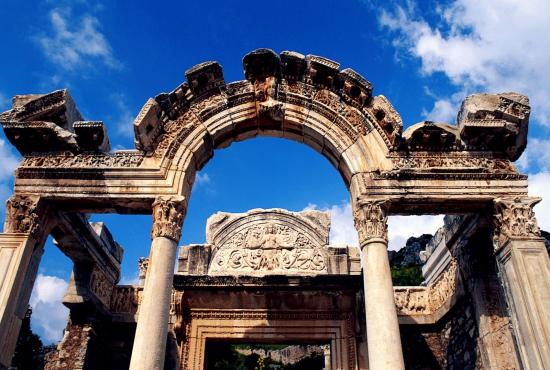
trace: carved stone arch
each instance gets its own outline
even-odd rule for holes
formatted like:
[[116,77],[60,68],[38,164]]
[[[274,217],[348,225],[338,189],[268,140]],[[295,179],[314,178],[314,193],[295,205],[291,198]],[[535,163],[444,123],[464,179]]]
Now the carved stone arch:
[[260,49],[247,54],[243,61],[246,80],[225,84],[219,63],[211,62],[199,64],[186,72],[187,81],[169,94],[161,94],[145,103],[135,122],[136,146],[161,163],[178,183],[174,188],[185,194],[185,187],[192,182],[194,171],[199,169],[212,157],[214,149],[227,147],[233,142],[257,136],[281,137],[304,143],[324,155],[338,169],[348,186],[354,174],[379,170],[387,162],[386,155],[396,144],[402,125],[400,117],[385,97],[371,97],[372,85],[351,69],[340,71],[338,63],[316,56],[304,56],[294,52],[284,52],[279,55],[268,49]]

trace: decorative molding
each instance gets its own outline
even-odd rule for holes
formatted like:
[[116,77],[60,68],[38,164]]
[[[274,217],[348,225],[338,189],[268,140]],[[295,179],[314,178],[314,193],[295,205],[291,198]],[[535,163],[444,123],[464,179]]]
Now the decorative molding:
[[7,209],[5,227],[6,232],[29,234],[31,238],[38,240],[42,237],[42,229],[40,222],[40,218],[37,211],[38,207],[39,198],[34,196],[26,195],[13,195],[6,203]]
[[45,155],[29,155],[24,158],[20,166],[21,169],[40,168],[88,168],[93,169],[116,168],[132,168],[139,167],[144,158],[143,152],[129,151],[119,151],[112,154],[80,154],[74,155],[69,153]]
[[434,315],[448,303],[459,290],[459,274],[457,261],[453,259],[439,278],[433,283],[425,287],[394,287],[395,302],[398,315],[408,315],[412,316],[423,315]]
[[114,286],[114,282],[110,281],[104,273],[95,267],[91,275],[89,285],[90,289],[101,302],[107,307],[109,307]]
[[500,249],[508,239],[519,238],[540,238],[541,235],[533,209],[534,205],[540,202],[542,198],[534,197],[503,197],[494,200],[493,230],[495,250]]
[[185,197],[179,196],[174,196],[162,197],[156,197],[156,199],[152,206],[153,214],[152,238],[161,237],[169,238],[177,243],[180,239],[183,222],[186,211]]
[[387,243],[388,239],[387,234],[387,218],[390,201],[384,199],[382,200],[363,201],[355,207],[353,214],[355,228],[357,229],[359,236],[359,242],[362,249],[368,241],[372,239],[381,239]]
[[119,314],[129,314],[133,315],[137,314],[138,309],[141,302],[143,289],[142,287],[133,286],[125,285],[119,285],[114,287],[110,299],[110,308],[112,313]]

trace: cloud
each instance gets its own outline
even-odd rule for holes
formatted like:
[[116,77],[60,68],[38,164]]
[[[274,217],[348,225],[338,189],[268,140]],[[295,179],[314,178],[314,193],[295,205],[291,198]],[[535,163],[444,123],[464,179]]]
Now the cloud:
[[2,163],[0,167],[0,221],[2,221],[4,217],[5,213],[5,202],[12,193],[11,186],[13,179],[13,175],[15,170],[18,165],[19,159],[10,148],[8,143],[4,139],[0,138],[0,159]]
[[203,172],[205,173],[199,172],[197,172],[195,179],[195,184],[199,185],[198,186],[207,184],[211,183],[211,179],[208,174],[209,173]]
[[414,236],[418,237],[424,234],[434,234],[439,228],[443,226],[443,215],[424,215],[420,216],[390,216],[388,219],[388,226],[389,250],[398,250],[405,246],[407,238]]
[[33,314],[31,320],[33,331],[37,332],[45,343],[50,343],[60,341],[63,335],[63,331],[67,323],[69,311],[61,302],[68,286],[67,282],[57,277],[40,274],[37,277],[30,300],[30,304],[33,310]]
[[436,122],[452,122],[456,118],[457,112],[457,104],[447,99],[440,99],[435,101],[433,108],[429,111],[423,110],[422,115],[428,120]]
[[[418,16],[413,4],[408,2],[392,11],[382,10],[379,17],[379,24],[395,36],[392,44],[399,50],[421,60],[421,74],[430,75],[440,72],[447,76],[451,83],[460,88],[462,97],[468,93],[479,90],[487,90],[493,92],[515,91],[527,94],[531,100],[534,118],[543,125],[550,125],[550,89],[540,87],[550,85],[550,48],[543,46],[550,44],[550,23],[547,16],[550,12],[550,2],[546,0],[532,0],[528,2],[517,0],[498,1],[480,0],[453,0],[448,5],[437,8],[435,19],[428,23],[423,17]],[[449,107],[438,100],[432,111],[446,111]]]
[[5,94],[1,93],[0,94],[0,112],[9,109],[11,106],[11,99],[8,98]]
[[535,174],[529,175],[528,185],[529,183],[529,195],[542,197],[542,201],[534,207],[539,227],[543,230],[550,231],[550,186],[549,188],[550,180],[550,172],[540,172]]
[[106,37],[101,31],[101,25],[98,19],[90,14],[85,14],[79,17],[73,17],[71,9],[67,8],[57,8],[49,12],[49,21],[51,28],[51,32],[47,35],[43,35],[37,38],[38,43],[47,58],[53,63],[65,70],[73,71],[81,67],[89,67],[99,62],[110,68],[115,69],[121,68],[121,63],[114,57],[112,49]]
[[[443,226],[443,215],[431,216],[390,216],[388,219],[389,250],[397,250],[403,247],[407,239],[412,236],[419,236],[423,234],[434,234],[439,227]],[[331,227],[329,239],[330,244],[335,245],[341,245],[358,246],[358,236],[353,221],[351,205],[349,201],[341,204],[319,209],[316,204],[310,204],[303,210],[316,210],[329,211],[331,215]]]
[[109,98],[113,103],[115,112],[111,118],[114,123],[114,127],[116,134],[124,136],[133,140],[134,134],[134,119],[136,115],[129,107],[127,103],[127,98],[125,94],[121,93],[112,93]]
[[522,171],[526,172],[529,170],[532,172],[550,172],[550,140],[546,139],[530,138],[526,149],[516,164]]

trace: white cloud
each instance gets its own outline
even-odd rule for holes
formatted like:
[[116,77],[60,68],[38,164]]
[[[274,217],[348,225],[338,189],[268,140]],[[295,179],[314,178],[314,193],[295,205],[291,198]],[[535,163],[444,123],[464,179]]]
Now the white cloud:
[[[109,96],[111,102],[113,102],[114,109],[113,110],[114,114],[108,118],[113,122],[113,128],[116,133],[123,136],[133,139],[134,135],[134,119],[136,115],[129,107],[127,103],[127,98],[125,94],[121,93],[114,93]],[[123,149],[122,146],[119,145],[119,149]]]
[[[439,227],[443,226],[443,215],[435,216],[389,216],[388,224],[389,249],[398,250],[404,246],[407,239],[412,236],[419,236],[423,234],[434,234]],[[319,210],[329,211],[331,215],[331,227],[329,240],[331,245],[341,245],[358,246],[358,236],[353,221],[351,205],[348,201],[339,205],[335,205]],[[312,210],[319,209],[315,204],[310,204],[303,210]]]
[[208,173],[204,172],[205,173],[199,172],[197,172],[195,179],[195,184],[199,185],[203,185],[208,184],[211,182],[211,178],[209,177]]
[[0,221],[2,221],[4,217],[5,213],[5,202],[12,192],[11,189],[11,183],[13,179],[13,175],[14,171],[18,164],[19,160],[18,158],[10,148],[8,143],[0,137],[0,160],[2,164],[0,167]]
[[429,234],[433,235],[439,228],[443,226],[443,215],[437,215],[433,216],[429,215],[424,215],[420,216],[390,216],[388,219],[388,226],[389,250],[398,250],[404,247],[407,239],[412,236],[418,237],[424,234]]
[[31,322],[34,331],[40,334],[43,341],[47,343],[56,342],[61,339],[68,320],[69,311],[61,302],[68,286],[67,282],[57,277],[40,274],[37,277],[30,300],[30,304],[33,310]]
[[520,158],[516,163],[520,170],[526,172],[529,170],[532,172],[550,172],[550,140],[546,139],[530,138],[526,149]]
[[5,94],[1,93],[0,94],[0,112],[4,110],[9,109],[11,105],[11,101]]
[[37,40],[47,58],[52,62],[66,70],[73,70],[83,66],[90,66],[98,61],[110,68],[120,68],[121,64],[114,56],[110,45],[104,34],[100,31],[101,25],[98,19],[89,14],[85,14],[80,17],[74,17],[71,13],[70,8],[58,8],[53,10],[49,14],[49,19],[52,29],[50,34],[40,36]]
[[546,231],[550,231],[550,172],[540,172],[535,174],[529,175],[529,195],[542,197],[542,201],[534,208],[538,223],[540,228]]
[[436,122],[451,122],[455,120],[457,113],[457,104],[447,99],[440,99],[435,101],[433,108],[429,111],[423,110],[422,115],[428,120]]
[[6,141],[0,138],[0,159],[2,162],[2,166],[0,166],[0,183],[13,176],[14,171],[17,166],[19,161],[15,154],[10,150],[9,145]]
[[395,11],[382,10],[379,21],[382,26],[398,36],[392,43],[400,50],[404,49],[413,56],[421,60],[421,73],[428,75],[438,72],[444,73],[454,85],[459,86],[463,94],[478,90],[487,90],[491,92],[515,91],[527,94],[531,100],[534,118],[541,124],[550,125],[550,89],[544,87],[550,86],[550,47],[550,23],[547,18],[550,13],[550,2],[546,0],[532,0],[527,2],[518,0],[493,1],[487,0],[455,0],[445,7],[438,9],[439,19],[434,20],[431,24],[417,14],[410,2],[405,7],[397,7]]

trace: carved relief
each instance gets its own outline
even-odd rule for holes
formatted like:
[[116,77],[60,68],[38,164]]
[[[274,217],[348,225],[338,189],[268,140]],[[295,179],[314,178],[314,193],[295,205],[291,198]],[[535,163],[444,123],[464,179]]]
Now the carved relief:
[[116,313],[123,313],[134,314],[137,312],[138,306],[140,302],[140,295],[143,289],[133,286],[116,286],[113,290],[110,300],[110,304],[111,312]]
[[533,197],[511,197],[509,198],[503,198],[495,199],[494,204],[495,208],[495,212],[493,220],[495,249],[499,249],[505,243],[507,239],[516,238],[537,238],[541,235],[533,209],[534,205],[541,201],[541,198]]
[[359,235],[359,241],[362,249],[366,241],[376,238],[385,240],[387,243],[387,214],[389,206],[389,201],[385,200],[373,200],[358,205],[354,211],[353,215],[354,219],[354,223]]
[[175,196],[173,197],[158,197],[152,205],[153,211],[153,219],[152,238],[161,237],[166,237],[178,242],[181,234],[184,216],[186,211],[184,201],[184,197],[179,197]]
[[311,271],[316,272],[326,271],[326,256],[320,247],[315,245],[306,235],[287,226],[274,223],[266,223],[251,227],[235,234],[218,250],[213,260],[210,271],[215,274],[229,271],[254,272],[279,271],[286,273]]
[[102,302],[109,308],[112,292],[114,287],[114,283],[107,279],[104,273],[97,269],[93,269],[90,281],[90,289],[99,299]]
[[5,228],[7,232],[18,233],[28,233],[34,240],[39,240],[41,236],[41,230],[40,219],[37,212],[38,200],[40,200],[36,197],[22,195],[13,195],[6,203],[7,207],[6,218],[6,226]]
[[398,314],[403,315],[425,315],[432,314],[441,308],[444,304],[450,300],[457,291],[459,282],[458,275],[458,264],[456,260],[452,260],[443,273],[434,283],[426,287],[398,287],[394,288],[395,301]]
[[37,156],[31,155],[24,158],[21,167],[39,167],[62,168],[90,168],[94,169],[101,168],[127,168],[138,167],[142,162],[144,157],[142,153],[136,152],[116,152],[113,154],[84,154],[72,155],[68,154],[41,156]]

